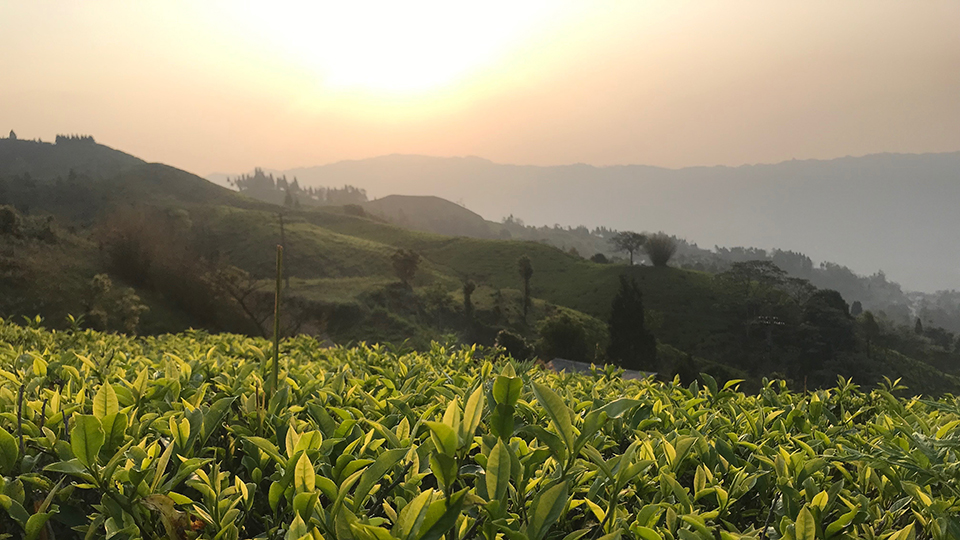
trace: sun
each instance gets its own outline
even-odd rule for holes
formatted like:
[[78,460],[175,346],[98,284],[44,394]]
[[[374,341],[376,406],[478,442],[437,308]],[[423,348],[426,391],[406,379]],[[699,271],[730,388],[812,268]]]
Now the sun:
[[487,2],[479,4],[458,2],[393,2],[284,3],[246,4],[243,18],[252,30],[248,38],[260,40],[284,61],[291,62],[315,75],[321,87],[332,92],[359,92],[383,94],[418,94],[453,85],[486,69],[493,68],[532,35],[535,28],[555,15],[558,4],[549,2]]

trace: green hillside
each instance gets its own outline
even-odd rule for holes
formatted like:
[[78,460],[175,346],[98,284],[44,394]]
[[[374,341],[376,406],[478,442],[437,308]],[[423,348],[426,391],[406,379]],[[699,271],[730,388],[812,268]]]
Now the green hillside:
[[463,236],[479,238],[494,238],[499,227],[488,222],[481,216],[461,206],[441,198],[432,196],[418,196],[390,195],[363,204],[362,206],[367,212],[405,228],[453,236]]
[[144,163],[141,159],[103,145],[97,144],[91,139],[78,140],[62,139],[56,144],[4,138],[0,141],[0,176],[28,175],[33,178],[43,180],[52,180],[59,176],[66,179],[72,169],[75,174],[84,174],[97,177],[111,177]]
[[[0,237],[0,316],[44,316],[48,325],[159,333],[193,328],[265,335],[271,333],[276,245],[285,246],[282,327],[285,333],[307,333],[335,343],[368,342],[404,343],[423,349],[435,341],[492,345],[501,329],[527,341],[525,354],[603,362],[610,337],[606,328],[622,276],[635,280],[642,294],[646,326],[659,341],[657,357],[640,368],[688,378],[705,369],[720,378],[778,375],[815,386],[832,384],[838,375],[856,376],[869,385],[897,376],[921,392],[960,391],[960,358],[950,342],[915,334],[885,319],[854,319],[843,299],[823,291],[803,299],[762,277],[744,290],[741,278],[683,269],[596,263],[542,242],[446,236],[397,226],[372,210],[354,205],[285,208],[252,199],[166,165],[127,161],[124,154],[90,143],[70,142],[56,145],[0,140],[0,148],[19,163],[20,170],[45,171],[46,178],[20,173],[0,175],[0,205],[11,224]],[[407,286],[398,280],[393,257],[400,249],[418,253],[421,260]],[[525,318],[517,260],[530,258],[532,304]],[[423,197],[422,204],[447,206],[454,216],[468,212],[458,206]],[[572,337],[578,345],[553,346],[547,336]],[[466,305],[461,287],[472,282],[471,310]],[[83,318],[69,323],[67,314]]]
[[[534,268],[533,287],[534,295],[554,304],[566,306],[602,319],[608,316],[612,300],[617,290],[619,276],[624,273],[635,277],[642,285],[648,308],[665,315],[664,328],[673,333],[669,342],[688,347],[694,344],[695,337],[685,335],[694,331],[698,334],[718,330],[724,326],[723,315],[716,308],[722,294],[708,274],[683,269],[597,264],[544,244],[533,242],[455,238],[412,231],[362,218],[327,212],[314,212],[299,216],[328,231],[335,231],[349,237],[382,242],[392,246],[416,250],[443,272],[452,276],[468,278],[495,289],[517,289],[521,285],[515,262],[522,255],[530,256]],[[296,246],[288,239],[288,246]]]

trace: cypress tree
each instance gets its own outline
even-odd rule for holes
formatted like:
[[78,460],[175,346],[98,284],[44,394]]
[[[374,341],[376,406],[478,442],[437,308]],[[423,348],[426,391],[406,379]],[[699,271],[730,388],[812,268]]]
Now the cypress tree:
[[533,268],[531,259],[526,255],[522,255],[518,260],[518,272],[523,281],[523,319],[526,323],[529,308],[531,304],[531,298],[530,283],[533,273]]
[[616,362],[625,369],[653,371],[656,369],[656,339],[645,327],[644,312],[641,292],[635,280],[622,275],[620,279],[620,288],[613,301],[609,325],[610,343],[607,352],[608,358]]

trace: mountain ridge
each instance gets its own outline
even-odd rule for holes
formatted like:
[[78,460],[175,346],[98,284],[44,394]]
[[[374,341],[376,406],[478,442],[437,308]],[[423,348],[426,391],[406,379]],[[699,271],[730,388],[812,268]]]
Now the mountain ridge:
[[433,158],[426,156],[394,155],[278,172],[299,179],[301,185],[353,185],[365,189],[373,198],[391,194],[436,196],[461,204],[493,222],[509,215],[521,216],[529,225],[600,226],[624,230],[664,230],[703,245],[781,247],[799,250],[819,261],[842,260],[859,273],[868,274],[881,268],[913,290],[960,289],[960,253],[933,233],[960,229],[960,216],[955,215],[951,201],[960,200],[960,152],[917,154],[887,153],[840,157],[829,160],[791,160],[778,163],[669,169],[643,165],[592,166],[583,164],[546,167],[498,164],[482,158]]
[[[474,155],[450,156],[439,156],[424,154],[393,153],[377,155],[364,158],[344,159],[318,165],[307,165],[284,168],[261,167],[266,173],[288,173],[292,171],[303,171],[343,164],[376,161],[391,158],[422,158],[426,160],[472,160],[494,165],[524,168],[538,168],[545,169],[583,166],[595,169],[642,168],[667,171],[676,171],[692,169],[738,169],[781,165],[791,163],[825,163],[853,159],[869,158],[883,156],[906,157],[913,156],[917,157],[947,155],[960,155],[960,150],[944,152],[875,152],[858,155],[848,155],[829,158],[795,158],[772,162],[745,163],[738,165],[715,164],[711,165],[692,165],[681,167],[671,167],[638,163],[599,165],[581,162],[550,165],[544,165],[501,162]],[[212,181],[225,177],[237,176],[243,172],[231,172],[215,171],[202,176]]]

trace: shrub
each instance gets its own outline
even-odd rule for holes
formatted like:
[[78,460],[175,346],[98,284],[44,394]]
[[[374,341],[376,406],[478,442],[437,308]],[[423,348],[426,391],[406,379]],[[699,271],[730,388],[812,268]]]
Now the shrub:
[[121,331],[130,334],[135,334],[139,325],[141,314],[148,310],[133,289],[129,288],[115,289],[112,280],[105,274],[98,274],[93,277],[89,285],[88,307],[85,319],[89,321],[95,329],[102,330]]
[[646,253],[655,267],[665,267],[676,251],[678,247],[676,240],[662,232],[657,233],[649,236],[643,246]]
[[504,329],[498,332],[495,341],[495,346],[503,350],[508,355],[516,360],[523,361],[531,359],[535,356],[534,348],[521,336]]
[[538,347],[543,358],[549,360],[557,357],[580,362],[588,361],[589,348],[587,339],[586,330],[581,322],[565,312],[561,312],[542,321],[539,327],[540,338]]
[[195,243],[188,229],[191,225],[190,216],[179,213],[169,214],[152,209],[131,207],[117,210],[108,216],[99,226],[96,233],[105,259],[105,265],[112,275],[140,288],[157,292],[185,312],[191,319],[189,324],[217,329],[237,329],[234,322],[238,317],[231,303],[222,302],[221,289],[217,286],[215,275],[194,248]]
[[399,280],[409,289],[419,265],[421,257],[420,254],[414,251],[400,248],[391,256],[394,271]]
[[367,215],[363,207],[357,204],[347,204],[343,206],[343,210],[344,214],[357,217],[366,217]]
[[11,206],[3,204],[0,208],[0,235],[21,236],[23,228],[23,222],[22,218],[17,210]]

